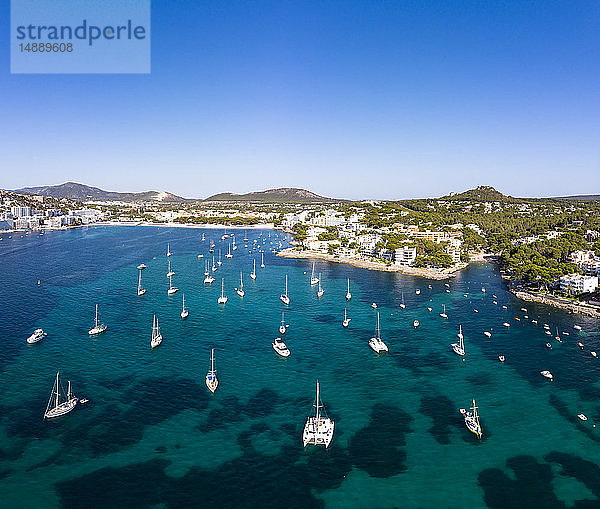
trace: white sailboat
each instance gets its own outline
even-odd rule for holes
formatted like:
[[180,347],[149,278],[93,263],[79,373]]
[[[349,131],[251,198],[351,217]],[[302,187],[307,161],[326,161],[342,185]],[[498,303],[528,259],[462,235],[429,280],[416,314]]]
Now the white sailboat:
[[227,300],[228,300],[227,296],[224,295],[224,278],[222,278],[222,284],[221,295],[218,299],[218,304],[226,304]]
[[238,248],[235,241],[235,235],[232,240],[232,250],[234,251],[238,249]]
[[215,278],[211,276],[209,271],[208,262],[206,262],[206,266],[205,264],[206,269],[204,273],[205,276],[204,281],[205,284],[212,284],[210,283],[214,282]]
[[399,308],[405,309],[406,306],[404,300],[403,291],[402,293],[401,302],[399,306],[401,307]]
[[170,257],[168,260],[168,271],[166,275],[167,279],[175,274],[173,270],[172,272]]
[[95,318],[94,327],[88,331],[89,336],[90,335],[96,335],[104,332],[107,328],[107,326],[103,323],[99,323],[98,316],[98,304],[96,304],[95,311]]
[[347,317],[347,310],[345,307],[344,312],[344,319],[342,323],[343,327],[348,327],[351,319]]
[[178,288],[173,286],[172,283],[172,276],[170,276],[169,279],[169,284],[168,295],[171,295],[177,292],[178,290]]
[[482,436],[482,431],[480,423],[479,416],[477,411],[478,407],[477,407],[474,399],[473,399],[471,408],[472,412],[469,412],[464,409],[460,409],[460,410],[464,417],[466,427],[480,439]]
[[314,407],[316,408],[315,415],[307,418],[303,431],[303,434],[302,438],[304,447],[310,444],[315,445],[323,445],[327,448],[330,444],[334,433],[334,422],[326,416],[324,418],[321,411],[322,408],[324,412],[324,408],[320,401],[320,387],[318,379],[316,385],[316,397]]
[[256,276],[255,265],[256,260],[254,258],[253,260],[253,269],[251,274],[250,275],[251,279],[256,280]]
[[315,262],[313,261],[312,267],[312,271],[310,281],[311,286],[313,286],[320,282],[320,278],[315,277]]
[[464,338],[463,334],[462,333],[462,327],[460,324],[459,328],[459,332],[457,335],[458,339],[459,337],[459,341],[460,342],[451,344],[451,346],[454,352],[458,355],[463,356],[465,355]]
[[228,247],[228,253],[224,256],[226,256],[226,258],[230,259],[234,256],[231,253],[231,244],[229,244]]
[[287,274],[285,277],[285,293],[280,296],[280,300],[285,304],[288,305],[290,304],[290,300],[288,294],[288,289],[287,278]]
[[260,267],[263,268],[265,267],[264,260],[264,253],[261,253],[261,263]]
[[249,239],[247,237],[247,230],[245,230],[245,234],[243,240],[244,242],[248,242]]
[[185,294],[182,294],[182,311],[180,315],[182,319],[186,319],[189,315],[189,313],[185,306]]
[[142,286],[141,279],[142,272],[141,270],[139,271],[138,286],[137,291],[137,295],[140,296],[144,295],[146,292],[146,288],[145,290]]
[[318,286],[317,297],[319,298],[323,296],[324,292],[324,291],[321,285],[321,274],[320,272],[318,282]]
[[215,272],[217,270],[217,266],[215,264],[215,258],[213,254],[212,267],[212,271]]
[[218,381],[215,368],[214,370],[214,349],[211,349],[211,368],[208,372],[206,376],[206,385],[209,390],[213,393],[215,392],[218,386]]
[[376,330],[374,337],[370,338],[369,342],[369,346],[377,353],[388,352],[388,347],[382,340],[380,336],[379,313],[378,311],[377,315]]
[[153,323],[151,339],[151,348],[154,348],[158,346],[162,343],[162,338],[163,340],[160,330],[158,320],[154,314],[153,319]]
[[51,395],[44,414],[44,419],[58,417],[66,414],[73,410],[78,402],[78,398],[71,393],[71,383],[69,380],[66,398],[61,404],[60,399],[60,379],[58,371],[56,377]]
[[32,335],[30,335],[27,339],[27,343],[32,344],[37,342],[41,340],[47,334],[40,328],[39,328],[34,331]]
[[351,299],[352,295],[350,292],[350,282],[348,277],[347,280],[347,287],[346,300],[349,301]]
[[205,261],[205,268],[204,275],[207,276],[209,275],[208,261]]
[[289,357],[289,356],[291,352],[290,351],[283,340],[279,337],[276,337],[272,343],[272,347],[277,354],[283,357]]
[[218,266],[221,266],[222,265],[221,256],[221,249],[219,249],[219,255],[217,263]]
[[285,334],[286,330],[286,328],[284,316],[284,312],[282,310],[282,318],[281,323],[279,327],[279,331],[281,335]]
[[202,235],[201,242],[205,242],[205,234],[203,233]]
[[236,291],[239,296],[243,298],[245,294],[245,292],[243,286],[243,276],[241,271],[240,274],[240,287],[236,289]]
[[444,312],[440,313],[440,317],[444,318],[448,318],[447,313],[446,315],[445,305],[444,303],[443,307],[443,311]]
[[137,268],[138,270],[142,270],[148,267],[143,263],[137,266]]
[[170,250],[170,245],[168,242],[167,252],[166,256],[168,257],[172,256],[172,254]]

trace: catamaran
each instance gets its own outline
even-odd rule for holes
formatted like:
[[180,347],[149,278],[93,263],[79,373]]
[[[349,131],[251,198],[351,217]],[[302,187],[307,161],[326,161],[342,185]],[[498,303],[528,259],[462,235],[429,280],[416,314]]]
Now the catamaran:
[[320,278],[315,277],[315,262],[313,261],[312,267],[312,271],[310,281],[311,286],[313,286],[320,282]]
[[318,286],[317,297],[322,297],[324,293],[324,291],[321,285],[321,272],[319,275],[318,283],[319,281]]
[[457,335],[458,339],[459,337],[459,341],[460,342],[451,344],[451,346],[454,352],[458,355],[463,356],[465,355],[464,338],[463,334],[462,333],[462,327],[460,324],[459,328],[459,332]]
[[245,292],[243,286],[243,276],[241,271],[240,274],[240,287],[236,289],[236,291],[239,296],[243,298],[245,294]]
[[107,326],[103,323],[99,323],[98,318],[98,304],[96,304],[95,309],[95,318],[94,327],[88,331],[89,336],[90,335],[96,335],[104,332],[107,328]]
[[211,349],[211,368],[208,372],[206,376],[206,384],[209,390],[213,393],[215,392],[218,386],[218,381],[215,368],[214,370],[214,349]]
[[218,304],[226,304],[227,300],[228,300],[227,296],[224,295],[224,278],[222,278],[222,284],[221,295],[218,299]]
[[304,447],[310,444],[317,445],[323,445],[327,448],[330,444],[334,433],[334,422],[326,416],[324,418],[321,411],[322,408],[324,412],[324,408],[320,401],[320,387],[318,379],[316,382],[316,397],[314,406],[316,409],[315,416],[309,416],[306,421],[304,428],[302,437]]
[[231,244],[229,244],[228,247],[228,253],[224,256],[226,256],[226,258],[230,259],[234,256],[231,253]]
[[261,263],[260,267],[263,268],[265,267],[264,260],[264,253],[261,253]]
[[170,259],[168,261],[168,271],[166,275],[167,278],[173,276],[175,274],[174,271],[172,271]]
[[169,284],[168,295],[171,295],[177,292],[179,288],[172,286],[172,276],[170,276],[169,279]]
[[41,328],[39,328],[34,331],[32,335],[30,335],[27,339],[27,343],[32,344],[37,342],[41,340],[46,334]]
[[182,311],[180,315],[182,319],[186,319],[189,315],[189,313],[185,306],[185,296],[186,295],[182,294]]
[[347,287],[346,300],[349,301],[351,299],[352,295],[350,292],[350,287],[349,282],[350,284],[349,278],[347,278]]
[[170,250],[170,244],[169,245],[168,243],[167,252],[166,256],[168,257],[172,256],[172,254]]
[[162,338],[163,340],[160,330],[158,320],[154,314],[153,319],[153,323],[151,339],[151,348],[154,348],[158,346],[162,343]]
[[439,315],[443,318],[448,318],[447,313],[446,315],[445,305],[444,303],[443,308],[443,312]]
[[375,337],[370,338],[369,342],[369,346],[377,353],[388,352],[388,347],[382,340],[380,336],[379,313],[378,311],[377,316],[376,329],[375,333]]
[[347,310],[345,307],[344,312],[344,319],[342,323],[343,327],[348,327],[351,319],[347,317]]
[[406,306],[404,302],[404,296],[402,291],[402,293],[401,302],[399,306],[401,307],[399,308],[405,309]]
[[256,280],[255,263],[255,261],[257,260],[253,259],[253,270],[251,274],[250,275],[251,279]]
[[477,408],[474,398],[472,401],[472,407],[469,409],[473,412],[466,411],[465,409],[460,409],[460,411],[464,417],[466,427],[480,439],[482,436],[482,431],[480,423],[479,416],[477,411],[478,407]]
[[286,328],[284,316],[284,312],[282,310],[282,318],[281,323],[279,327],[279,331],[281,335],[285,334],[286,330]]
[[283,357],[288,357],[291,353],[283,340],[279,337],[276,337],[272,343],[272,347],[277,354]]
[[142,271],[140,269],[139,274],[138,283],[137,294],[139,296],[145,295],[144,294],[146,293],[146,289],[142,287],[141,278]]
[[285,293],[280,296],[280,300],[285,304],[288,305],[290,304],[290,300],[288,294],[288,289],[287,278],[287,274],[285,277]]
[[66,414],[73,410],[78,402],[78,398],[71,393],[71,383],[69,380],[66,398],[61,404],[60,399],[60,379],[58,371],[56,377],[51,395],[44,414],[44,419],[58,417]]

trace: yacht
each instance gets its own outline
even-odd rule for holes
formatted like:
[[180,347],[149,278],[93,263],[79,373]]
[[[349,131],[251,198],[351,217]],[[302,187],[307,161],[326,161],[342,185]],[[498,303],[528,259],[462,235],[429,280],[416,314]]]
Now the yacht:
[[487,331],[484,331],[484,335],[489,338],[491,338],[491,334],[492,336],[491,332]]
[[286,328],[284,316],[284,312],[282,310],[282,318],[281,323],[279,327],[279,331],[281,335],[285,334],[286,330]]
[[466,427],[480,439],[482,436],[482,431],[479,416],[477,411],[478,407],[477,408],[474,398],[472,401],[472,407],[469,409],[473,412],[466,411],[465,409],[460,409],[460,411],[464,417]]
[[321,285],[321,274],[319,274],[319,282],[318,286],[317,297],[322,297],[324,293],[324,291]]
[[312,271],[310,281],[311,286],[313,286],[319,283],[320,279],[321,278],[316,277],[315,274],[315,262],[313,261],[312,267]]
[[315,445],[323,445],[327,448],[330,444],[334,433],[334,422],[326,416],[324,418],[321,410],[322,408],[324,413],[324,408],[320,401],[320,386],[317,379],[316,386],[316,397],[314,406],[316,409],[315,416],[309,416],[306,421],[303,431],[303,435],[302,438],[304,447],[310,444]]
[[510,323],[506,322],[504,322],[503,325],[508,328],[510,327]]
[[379,316],[379,311],[377,314],[377,319],[375,335],[374,337],[370,338],[369,342],[369,346],[377,353],[388,352],[388,347],[381,339],[380,335]]
[[440,317],[445,318],[447,319],[448,317],[447,313],[446,315],[445,305],[443,305],[443,311],[444,312],[440,313]]
[[162,333],[161,335],[159,324],[155,314],[153,318],[153,323],[151,339],[151,348],[154,348],[158,346],[162,343]]
[[371,305],[371,306],[373,309],[377,309],[378,306],[377,305],[374,301]]
[[347,301],[351,300],[352,294],[351,296],[349,282],[349,277],[347,280],[347,288],[346,299]]
[[413,322],[413,327],[416,328],[420,325],[419,319],[418,321],[416,318]]
[[215,264],[215,258],[213,254],[212,267],[212,271],[215,272],[217,270],[217,266]]
[[416,295],[420,295],[421,291],[420,289],[416,289],[415,292]]
[[175,274],[174,271],[172,271],[170,259],[168,261],[168,271],[166,275],[167,279],[168,278],[172,276]]
[[401,302],[399,306],[400,308],[405,309],[406,307],[404,301],[403,291],[402,293]]
[[577,330],[581,331],[582,329],[583,328],[579,325],[575,325],[572,327],[576,330]]
[[146,289],[142,287],[141,276],[142,272],[140,269],[139,274],[138,283],[137,294],[139,296],[145,295],[144,294],[146,293]]
[[37,342],[41,340],[46,335],[43,330],[43,329],[39,328],[34,331],[32,335],[30,335],[27,339],[27,343],[32,344]]
[[243,286],[243,276],[241,271],[240,276],[240,287],[236,289],[236,293],[241,297],[243,298],[245,294],[245,292]]
[[170,250],[170,244],[169,245],[168,243],[167,252],[166,256],[168,257],[172,256],[172,254]]
[[596,352],[595,351],[591,351],[590,353],[593,357],[597,358],[598,356]]
[[264,259],[264,253],[261,253],[261,263],[260,267],[263,268],[265,268]]
[[88,331],[89,336],[90,335],[96,335],[104,332],[107,328],[107,326],[103,323],[99,323],[98,316],[98,304],[96,304],[95,309],[95,318],[94,327]]
[[245,234],[243,240],[244,242],[248,242],[249,239],[247,237],[247,230],[245,230]]
[[290,304],[290,300],[288,295],[288,291],[287,274],[285,277],[285,293],[280,296],[280,300],[285,304],[288,305]]
[[229,244],[228,249],[228,253],[224,256],[226,256],[226,258],[230,259],[234,256],[231,253],[231,244]]
[[227,300],[228,300],[227,296],[224,295],[224,278],[222,278],[222,284],[221,295],[218,299],[218,304],[226,304]]
[[218,266],[221,266],[222,265],[221,256],[221,249],[219,249],[219,255],[217,263]]
[[205,234],[203,233],[202,235],[201,242],[205,242]]
[[146,265],[142,263],[143,264],[138,265],[137,268],[138,270],[142,270],[148,267]]
[[214,349],[211,349],[211,368],[208,372],[206,376],[206,384],[208,389],[213,393],[215,392],[218,386],[218,381],[215,368],[214,370]]
[[205,274],[204,283],[207,284],[211,284],[213,281],[214,283],[215,278],[210,275],[209,266],[208,268],[208,263],[207,261],[205,265],[205,269],[204,276]]
[[58,371],[56,377],[54,384],[44,415],[44,419],[58,417],[66,414],[73,410],[77,404],[78,398],[71,393],[71,383],[69,380],[66,398],[61,404],[60,399],[60,377]]
[[250,275],[251,279],[256,280],[255,262],[257,260],[253,259],[253,270],[251,274]]
[[273,349],[274,349],[277,354],[283,357],[287,357],[291,354],[285,343],[280,337],[276,337],[278,338],[275,338],[272,344]]
[[501,355],[498,357],[500,362],[504,362],[505,360],[505,356],[503,355]]
[[486,291],[487,290],[483,287],[482,286],[481,290],[484,294]]
[[169,277],[169,284],[168,295],[172,295],[178,291],[178,289],[179,288],[172,286],[172,277],[173,276]]
[[540,374],[546,378],[553,380],[553,376],[551,372],[547,370],[542,370],[544,371],[540,371]]
[[342,323],[343,327],[348,327],[351,319],[347,317],[347,310],[345,307],[344,312],[344,319]]
[[458,339],[459,337],[459,341],[460,342],[451,344],[451,346],[453,350],[457,355],[462,356],[464,357],[465,353],[464,337],[462,333],[462,329],[460,325],[459,333],[457,335]]
[[182,311],[180,314],[180,315],[182,319],[186,319],[189,315],[189,313],[185,306],[185,296],[186,295],[182,294]]

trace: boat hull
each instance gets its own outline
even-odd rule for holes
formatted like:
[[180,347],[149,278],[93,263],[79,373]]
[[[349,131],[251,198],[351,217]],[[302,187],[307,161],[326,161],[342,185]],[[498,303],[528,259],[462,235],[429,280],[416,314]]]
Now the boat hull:
[[66,414],[72,411],[75,407],[78,401],[78,399],[74,397],[69,400],[61,404],[45,413],[45,418],[53,418],[61,416]]

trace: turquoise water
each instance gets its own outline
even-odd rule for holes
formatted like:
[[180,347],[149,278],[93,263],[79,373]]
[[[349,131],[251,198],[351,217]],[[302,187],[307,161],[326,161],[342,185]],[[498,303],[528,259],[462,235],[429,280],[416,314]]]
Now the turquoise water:
[[[204,259],[210,238],[226,253],[220,230],[136,227],[94,227],[43,234],[2,236],[0,244],[1,289],[0,324],[0,488],[2,507],[326,507],[330,508],[537,507],[598,507],[600,503],[600,425],[600,360],[590,356],[590,350],[600,351],[600,329],[596,320],[520,302],[507,292],[492,264],[475,264],[450,281],[450,294],[443,283],[317,261],[317,272],[323,272],[324,296],[319,300],[309,282],[312,261],[277,258],[267,251],[263,270],[257,254],[257,280],[251,281],[252,258],[237,232],[239,250],[216,271],[213,285],[203,285]],[[301,430],[311,408],[316,378],[321,382],[323,404],[337,425],[331,448],[301,448]],[[57,369],[73,383],[74,393],[91,401],[62,418],[44,422],[42,418]],[[484,435],[480,441],[466,430],[459,410],[477,398]],[[377,357],[367,346],[377,320],[372,301],[379,303],[382,336],[391,352]],[[289,327],[284,339],[293,354],[285,360],[274,353],[270,343],[277,334],[283,308]],[[203,385],[213,347],[220,386],[213,396]],[[177,294],[168,297],[166,242],[170,242]],[[164,340],[158,349],[149,348],[153,313],[158,315]],[[108,332],[89,338],[96,301]],[[462,323],[467,353],[464,362],[450,350]],[[351,278],[350,328],[342,328],[347,276]],[[560,345],[544,333],[542,323],[569,333]],[[29,346],[24,340],[38,326],[49,334],[42,342]],[[137,264],[148,265],[142,276],[147,295],[137,297]],[[287,308],[279,300],[287,273],[291,303]],[[225,306],[216,305],[222,276],[229,300]],[[240,270],[244,271],[245,298],[236,296]],[[191,316],[183,322],[180,318],[182,291]],[[547,368],[556,378],[552,383],[538,374]],[[586,423],[575,417],[581,411],[590,418]],[[444,303],[449,319],[438,316]],[[252,242],[261,232],[247,231]],[[407,309],[399,308],[403,291]]]

